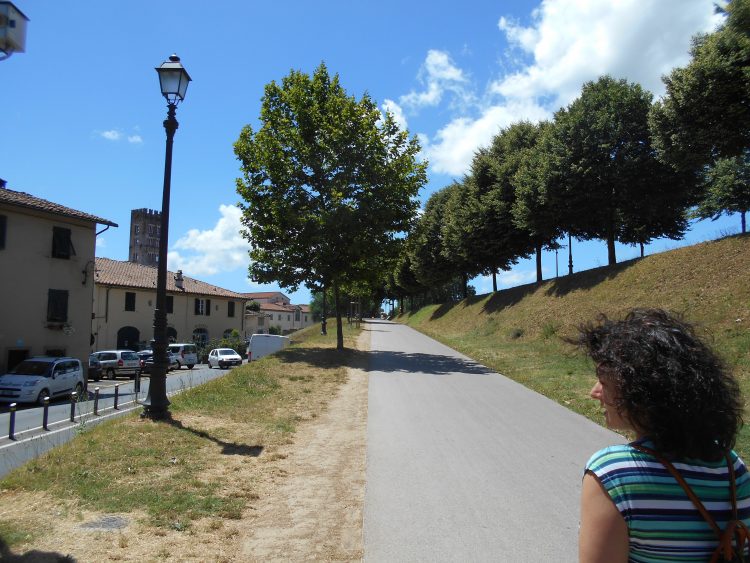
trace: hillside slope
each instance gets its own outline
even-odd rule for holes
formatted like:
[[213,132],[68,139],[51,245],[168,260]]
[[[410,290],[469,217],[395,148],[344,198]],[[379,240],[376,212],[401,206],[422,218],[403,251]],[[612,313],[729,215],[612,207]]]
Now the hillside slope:
[[[698,324],[703,335],[717,349],[740,380],[746,397],[750,397],[750,234],[703,243],[547,281],[539,285],[531,284],[468,299],[456,304],[428,306],[411,314],[403,315],[400,320],[599,423],[603,422],[597,405],[587,397],[594,380],[592,365],[558,337],[575,333],[576,324],[593,319],[599,312],[615,317],[633,307],[659,307],[682,313],[691,321]],[[744,429],[737,448],[750,458],[750,429]]]

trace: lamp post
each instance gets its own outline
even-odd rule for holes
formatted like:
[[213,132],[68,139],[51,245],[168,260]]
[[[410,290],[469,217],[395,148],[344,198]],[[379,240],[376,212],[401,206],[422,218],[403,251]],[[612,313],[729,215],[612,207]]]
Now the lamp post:
[[157,420],[169,417],[169,402],[166,392],[166,374],[168,370],[167,343],[166,288],[170,194],[173,138],[179,124],[175,117],[176,105],[184,99],[188,84],[191,79],[181,64],[178,56],[173,54],[163,63],[155,69],[159,76],[161,91],[168,103],[167,119],[163,122],[166,133],[166,148],[162,205],[159,242],[159,253],[157,273],[157,288],[156,305],[154,313],[154,364],[151,371],[148,393],[144,406],[143,417]]

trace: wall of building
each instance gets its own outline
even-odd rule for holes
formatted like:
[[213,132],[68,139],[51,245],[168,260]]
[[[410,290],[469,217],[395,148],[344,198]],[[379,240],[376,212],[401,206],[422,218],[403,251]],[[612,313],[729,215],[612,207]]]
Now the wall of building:
[[[135,288],[113,287],[97,284],[94,294],[94,317],[92,321],[92,332],[96,338],[94,346],[96,350],[115,349],[118,345],[118,332],[125,327],[134,327],[138,332],[138,342],[128,342],[128,347],[137,348],[148,346],[148,342],[153,338],[153,324],[156,295],[155,291]],[[173,312],[167,314],[168,326],[176,331],[176,342],[192,342],[195,328],[206,328],[208,340],[221,338],[226,330],[236,329],[241,336],[244,332],[244,301],[215,296],[201,296],[193,294],[184,294],[168,293],[173,299]],[[210,299],[211,315],[195,315],[194,298]],[[135,311],[125,311],[127,292],[135,293]],[[228,317],[229,301],[235,302],[234,317]]]
[[[96,225],[93,223],[0,205],[0,215],[7,216],[5,246],[0,252],[0,343],[0,373],[6,373],[10,354],[14,357],[25,352],[32,356],[54,351],[86,361],[89,351]],[[68,290],[67,323],[47,323],[48,293],[50,289]],[[68,259],[52,257],[53,226],[70,229],[75,254]]]

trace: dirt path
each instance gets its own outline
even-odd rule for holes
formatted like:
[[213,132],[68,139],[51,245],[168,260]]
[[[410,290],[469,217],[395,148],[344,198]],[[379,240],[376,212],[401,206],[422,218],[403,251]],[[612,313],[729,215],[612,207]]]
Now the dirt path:
[[[295,435],[294,444],[280,455],[287,455],[278,465],[279,478],[273,493],[256,504],[254,514],[243,522],[240,560],[245,561],[359,561],[363,555],[362,525],[365,478],[366,433],[368,385],[366,372],[360,368],[349,369],[349,377],[320,419],[300,429]],[[363,329],[358,344],[358,349],[369,349],[369,331]]]

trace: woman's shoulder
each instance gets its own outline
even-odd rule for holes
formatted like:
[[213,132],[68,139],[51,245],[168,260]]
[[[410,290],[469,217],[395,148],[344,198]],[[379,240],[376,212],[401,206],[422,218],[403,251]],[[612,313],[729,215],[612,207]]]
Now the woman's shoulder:
[[592,455],[586,464],[586,470],[591,471],[598,475],[603,472],[620,469],[631,466],[637,460],[641,461],[649,456],[634,447],[633,444],[617,444],[599,450]]

